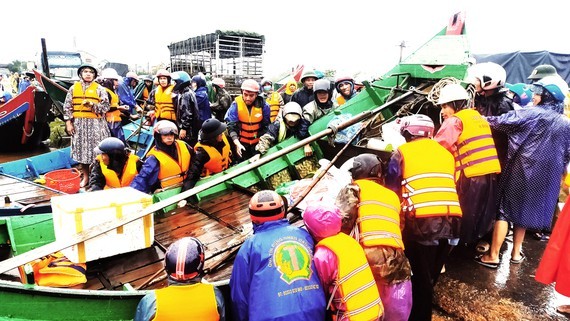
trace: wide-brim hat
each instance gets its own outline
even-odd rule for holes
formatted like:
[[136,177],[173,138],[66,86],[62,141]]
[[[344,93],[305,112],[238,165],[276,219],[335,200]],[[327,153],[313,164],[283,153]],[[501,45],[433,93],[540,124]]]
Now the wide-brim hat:
[[205,141],[213,139],[225,131],[227,127],[227,125],[214,118],[210,118],[212,119],[207,119],[202,125],[201,131],[200,132],[200,136],[201,140],[205,140]]

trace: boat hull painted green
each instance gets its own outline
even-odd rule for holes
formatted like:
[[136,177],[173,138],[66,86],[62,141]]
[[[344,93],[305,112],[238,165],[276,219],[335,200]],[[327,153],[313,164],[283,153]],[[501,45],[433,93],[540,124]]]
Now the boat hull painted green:
[[13,282],[5,281],[0,281],[0,319],[5,320],[28,320],[93,321],[104,320],[108,321],[133,320],[138,302],[145,295],[147,291],[92,291],[54,288],[34,286],[28,286]]

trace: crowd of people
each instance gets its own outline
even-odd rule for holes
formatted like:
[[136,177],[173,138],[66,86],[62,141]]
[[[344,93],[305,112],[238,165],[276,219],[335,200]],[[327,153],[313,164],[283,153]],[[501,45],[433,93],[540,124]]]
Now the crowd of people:
[[[241,94],[233,99],[225,88],[225,82],[220,78],[214,78],[211,83],[212,95],[203,75],[191,76],[183,71],[171,72],[165,69],[158,70],[154,78],[144,79],[144,84],[140,84],[136,73],[130,72],[123,78],[112,68],[103,69],[100,74],[94,66],[85,63],[78,70],[79,80],[70,88],[64,103],[64,117],[67,131],[72,137],[72,158],[79,162],[82,175],[81,187],[91,191],[112,187],[130,186],[148,193],[152,193],[180,187],[182,191],[193,187],[200,178],[221,172],[231,165],[248,159],[252,162],[257,160],[272,146],[291,136],[301,139],[309,136],[308,127],[312,122],[338,106],[337,100],[333,98],[334,88],[342,83],[343,90],[339,92],[339,98],[348,93],[345,102],[356,94],[354,79],[344,77],[337,82],[318,78],[311,69],[300,78],[305,87],[294,92],[287,99],[288,91],[296,89],[296,83],[289,84],[285,92],[278,94],[270,80],[264,79],[259,82],[247,78],[241,85]],[[124,150],[128,147],[122,126],[128,121],[139,119],[141,111],[145,113],[145,120],[153,126],[154,144],[145,157],[136,161],[135,175],[126,179],[122,179],[127,163]],[[304,150],[308,157],[314,152],[308,144]],[[135,98],[135,93],[140,86],[145,86],[140,90],[142,99]],[[114,149],[109,153],[103,152],[111,145]],[[105,168],[112,171],[101,171],[103,163],[107,163]],[[108,182],[120,182],[119,186]],[[105,153],[110,157],[100,157]]]
[[[251,198],[248,208],[255,233],[241,247],[235,260],[230,282],[232,311],[236,320],[431,320],[434,287],[449,257],[458,245],[473,249],[474,261],[495,270],[502,262],[501,247],[510,228],[514,232],[509,264],[520,264],[527,258],[522,248],[526,229],[550,232],[563,176],[570,159],[570,122],[564,114],[564,103],[568,95],[568,85],[551,67],[539,66],[529,77],[534,84],[507,84],[504,68],[491,62],[470,66],[467,77],[472,86],[459,80],[442,85],[436,103],[441,109],[443,122],[437,131],[431,118],[418,114],[397,119],[404,140],[386,164],[372,153],[355,156],[349,169],[353,180],[337,195],[335,203],[311,203],[302,214],[306,229],[290,226],[285,216],[287,203],[274,191],[260,191]],[[209,95],[205,78],[181,72],[157,71],[155,88],[150,89],[143,105],[130,106],[117,89],[123,84],[115,71],[104,70],[99,84],[97,69],[85,64],[78,71],[81,80],[70,88],[64,105],[67,129],[72,136],[72,157],[82,164],[85,185],[91,190],[129,186],[148,193],[179,187],[183,190],[191,189],[200,178],[223,171],[231,165],[245,160],[256,161],[272,146],[291,136],[306,138],[311,124],[358,94],[354,78],[340,77],[335,81],[319,79],[313,71],[306,71],[301,78],[302,88],[296,89],[296,83],[288,83],[283,94],[276,93],[270,80],[245,80],[241,85],[241,94],[232,99],[223,93],[225,83],[216,78],[212,81],[215,94]],[[172,244],[164,258],[171,287],[148,294],[138,306],[136,321],[177,317],[224,320],[226,303],[216,288],[202,283],[204,248],[198,239],[184,238]],[[148,113],[154,124],[155,145],[142,160],[129,153],[124,138],[113,124],[121,121],[121,113],[131,115],[140,108],[150,108]],[[136,88],[137,76],[125,77],[129,90]],[[195,293],[200,300],[191,301],[180,292]],[[183,305],[197,309],[167,309]],[[307,144],[304,155],[312,155],[312,149]],[[482,254],[475,251],[487,242]],[[219,97],[210,103],[208,96]]]

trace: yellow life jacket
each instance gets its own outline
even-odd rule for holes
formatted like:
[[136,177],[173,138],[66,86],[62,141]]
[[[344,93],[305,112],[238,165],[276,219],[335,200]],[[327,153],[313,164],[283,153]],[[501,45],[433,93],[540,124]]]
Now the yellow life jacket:
[[277,143],[281,142],[282,141],[286,138],[287,128],[283,118],[280,118],[279,121],[279,130],[277,139]]
[[204,145],[199,142],[195,145],[195,148],[202,147],[208,154],[210,159],[204,166],[201,175],[203,177],[218,173],[228,168],[230,159],[230,146],[228,141],[225,135],[223,135],[224,146],[221,154],[214,146]]
[[270,121],[273,122],[277,117],[279,113],[281,107],[279,98],[281,97],[279,93],[277,92],[272,92],[266,100],[266,101],[270,107]]
[[501,169],[490,127],[488,123],[480,114],[476,109],[464,109],[453,115],[462,121],[463,130],[457,141],[458,150],[455,156],[456,162],[456,170],[458,175],[463,170],[466,177],[471,177],[480,176],[492,173],[500,173]]
[[241,95],[235,98],[237,105],[238,113],[238,117],[240,129],[239,138],[240,142],[250,145],[255,145],[259,140],[259,131],[261,127],[261,123],[263,119],[263,112],[262,108],[257,107],[253,106],[250,112],[244,101]]
[[383,315],[383,307],[373,274],[366,258],[364,251],[358,242],[344,233],[338,233],[338,234],[324,239],[318,242],[317,247],[325,247],[331,250],[336,256],[338,260],[338,269],[337,278],[335,281],[335,289],[331,295],[331,300],[335,296],[334,292],[339,291],[342,302],[345,303],[346,309],[343,313],[343,317],[351,321],[364,321],[375,320]]
[[[121,112],[119,109],[115,109],[115,110],[107,112],[106,115],[106,120],[111,123],[120,122],[121,122]],[[110,107],[114,107],[118,108],[119,106],[119,98],[117,94],[113,91],[107,88],[105,88],[106,90],[109,94],[111,98],[110,101]]]
[[92,82],[83,92],[82,84],[79,82],[75,82],[72,88],[72,93],[73,115],[74,118],[100,118],[101,116],[94,113],[93,109],[82,104],[85,100],[93,103],[94,104],[98,104],[101,100],[97,92],[98,85],[96,82]]
[[[402,209],[418,218],[441,216],[462,216],[462,212],[459,204],[454,177],[455,168],[453,155],[438,143],[431,139],[423,138],[402,145],[398,148],[402,156],[403,169],[402,193],[403,203]],[[429,160],[425,156],[429,154]]]
[[345,100],[344,96],[340,95],[338,95],[336,99],[337,101],[338,106],[340,106],[344,104],[345,102],[346,104],[346,98]]
[[161,289],[155,290],[156,298],[156,313],[152,321],[158,321],[187,320],[213,321],[217,321],[220,317],[217,310],[217,303],[213,285],[209,284],[197,283],[198,284],[169,286]]
[[364,246],[390,246],[396,248],[404,249],[400,227],[400,202],[398,196],[392,191],[370,180],[364,179],[354,181],[360,188],[360,195],[358,207],[358,218],[355,228],[357,228],[356,239]]
[[115,171],[107,167],[102,160],[101,154],[96,157],[99,162],[102,172],[106,180],[106,185],[103,189],[126,187],[130,185],[134,178],[138,173],[136,165],[139,158],[138,156],[131,154],[128,158],[123,170],[122,176],[120,179]]
[[163,89],[163,86],[158,86],[155,93],[155,102],[156,110],[155,112],[156,118],[165,119],[176,121],[176,113],[173,102],[172,97],[172,92],[175,85],[171,85]]
[[178,158],[178,162],[171,157],[166,153],[155,148],[150,150],[147,155],[152,155],[156,157],[160,164],[158,178],[160,181],[162,190],[163,189],[171,187],[181,186],[182,182],[186,178],[191,156],[189,151],[184,142],[180,140],[174,140],[177,147]]

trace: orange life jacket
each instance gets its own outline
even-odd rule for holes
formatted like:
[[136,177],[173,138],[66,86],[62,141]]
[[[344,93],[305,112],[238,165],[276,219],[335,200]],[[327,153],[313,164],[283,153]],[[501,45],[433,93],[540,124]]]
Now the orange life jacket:
[[92,82],[83,92],[82,84],[79,82],[75,82],[72,88],[72,93],[73,115],[74,118],[100,118],[101,116],[94,113],[93,109],[82,104],[84,101],[88,101],[94,104],[98,104],[101,100],[97,92],[98,85],[96,82]]
[[73,263],[59,251],[42,258],[30,262],[33,270],[34,280],[37,285],[55,287],[71,287],[79,284],[83,284],[87,282],[86,275],[86,263]]
[[366,321],[378,319],[383,313],[383,305],[381,301],[374,277],[361,245],[352,238],[342,232],[338,234],[324,239],[317,243],[316,247],[325,247],[331,250],[336,256],[338,260],[338,271],[334,290],[329,301],[329,307],[334,299],[335,294],[334,292],[338,291],[342,302],[345,303],[346,311],[342,312],[344,317],[351,321]]
[[261,127],[261,123],[263,119],[263,109],[258,107],[253,106],[250,112],[244,101],[241,95],[235,98],[237,104],[238,116],[240,131],[239,138],[240,142],[250,145],[255,145],[259,140],[259,131]]
[[165,119],[176,121],[176,113],[173,102],[172,97],[172,91],[175,85],[171,85],[165,88],[161,86],[157,86],[155,94],[155,103],[156,109],[155,114],[156,118]]
[[184,142],[180,140],[175,140],[178,156],[178,162],[176,161],[166,153],[155,148],[150,150],[147,155],[152,155],[156,157],[160,164],[158,178],[160,181],[162,189],[179,186],[181,185],[183,181],[187,176],[191,156],[189,151]]
[[198,284],[169,286],[161,289],[155,290],[156,298],[156,313],[152,321],[187,320],[217,321],[220,317],[217,310],[217,303],[213,285],[209,284],[197,283]]
[[480,176],[492,173],[500,173],[501,169],[490,127],[488,123],[480,114],[476,109],[463,109],[453,115],[460,119],[463,125],[463,130],[458,139],[457,145],[458,149],[455,156],[456,162],[456,170],[458,175],[463,170],[466,177],[471,177]]
[[[115,109],[115,110],[107,112],[106,115],[106,120],[111,123],[120,122],[121,122],[121,112],[119,109]],[[105,88],[106,90],[109,94],[111,98],[110,101],[110,107],[119,107],[119,98],[117,94],[113,91],[107,88]]]
[[[402,156],[403,169],[402,196],[404,201],[402,209],[418,218],[441,216],[462,216],[462,212],[459,204],[454,177],[455,167],[453,155],[438,143],[431,139],[423,138],[402,145],[398,148]],[[425,159],[428,154],[430,159]]]
[[214,146],[204,145],[199,142],[195,145],[195,148],[202,147],[208,154],[210,159],[204,166],[201,175],[203,177],[218,173],[228,168],[230,159],[230,146],[228,140],[224,134],[223,137],[224,146],[221,154]]
[[279,93],[277,92],[273,92],[267,97],[266,101],[270,107],[270,120],[271,122],[275,121],[279,113],[281,107],[279,98],[281,97]]
[[126,187],[130,185],[134,178],[138,173],[136,165],[139,158],[138,156],[131,154],[128,158],[126,163],[125,163],[122,175],[120,179],[115,171],[108,168],[104,163],[100,154],[96,158],[99,162],[102,172],[106,180],[106,184],[104,189]]
[[354,182],[360,187],[360,194],[358,208],[358,218],[355,227],[357,229],[356,238],[363,246],[388,246],[396,248],[404,249],[400,227],[400,201],[396,193],[370,180],[364,179],[359,179]]

